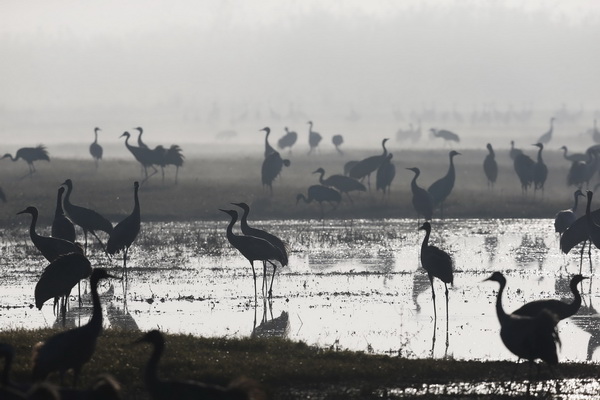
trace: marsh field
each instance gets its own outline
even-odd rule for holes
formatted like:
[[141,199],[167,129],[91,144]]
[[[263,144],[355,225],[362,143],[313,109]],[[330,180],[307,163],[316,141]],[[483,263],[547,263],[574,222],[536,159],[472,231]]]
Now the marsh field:
[[[166,169],[164,184],[159,172],[140,187],[142,229],[131,250],[128,264],[131,280],[126,293],[119,282],[108,282],[101,287],[107,333],[101,338],[98,353],[84,369],[83,382],[88,384],[97,373],[111,371],[123,384],[125,398],[145,398],[139,372],[148,355],[146,346],[130,349],[129,344],[147,330],[160,329],[170,335],[161,374],[225,383],[238,375],[247,375],[263,383],[273,398],[431,398],[441,396],[472,398],[522,397],[528,377],[526,365],[513,372],[516,358],[502,346],[494,305],[497,285],[482,281],[494,271],[503,271],[509,281],[504,300],[506,310],[540,297],[571,299],[567,281],[580,270],[578,254],[561,255],[552,225],[555,212],[571,206],[574,188],[565,185],[569,164],[557,150],[543,153],[550,172],[544,193],[523,195],[506,148],[496,150],[500,171],[495,189],[488,190],[482,168],[484,151],[464,150],[455,159],[457,174],[455,187],[446,204],[444,221],[434,217],[431,243],[450,251],[456,263],[455,282],[449,293],[449,315],[446,323],[443,286],[437,281],[437,320],[434,316],[429,282],[418,260],[422,236],[410,198],[411,166],[421,167],[420,186],[426,187],[447,172],[449,149],[393,151],[396,174],[389,198],[379,192],[353,193],[353,205],[345,198],[336,210],[325,204],[325,219],[319,220],[319,204],[296,203],[296,195],[319,181],[313,171],[322,166],[328,175],[342,172],[344,162],[382,152],[378,149],[349,151],[343,156],[329,152],[308,156],[302,152],[281,155],[292,161],[273,185],[273,195],[259,183],[263,148],[256,146],[227,152],[217,147],[192,150],[174,183],[175,168]],[[0,161],[4,173],[0,184],[9,200],[0,206],[2,230],[2,292],[0,340],[18,343],[13,379],[27,382],[30,369],[28,354],[33,343],[62,327],[48,302],[40,311],[33,307],[33,289],[46,263],[28,239],[29,216],[15,214],[30,205],[40,209],[37,233],[48,234],[55,206],[57,187],[69,177],[74,183],[72,203],[95,209],[116,224],[133,209],[133,181],[141,179],[140,166],[130,157],[103,160],[97,169],[85,156],[88,148],[82,147],[79,156],[35,163],[38,170],[30,179],[25,162]],[[600,317],[593,305],[600,296],[592,276],[583,285],[584,306],[579,315],[561,323],[560,364],[554,376],[542,367],[541,382],[532,386],[535,394],[552,398],[594,398],[598,392],[597,371]],[[290,245],[290,265],[275,276],[273,300],[255,303],[249,264],[227,241],[224,232],[230,218],[218,210],[240,200],[250,204],[252,224],[277,234]],[[121,258],[108,259],[95,244],[88,254],[93,266],[104,266],[120,276]],[[90,310],[89,298],[80,309],[72,295],[66,324],[76,326],[87,322]],[[191,346],[199,352],[181,366],[169,353],[171,346],[177,355]],[[582,273],[590,276],[587,260]]]

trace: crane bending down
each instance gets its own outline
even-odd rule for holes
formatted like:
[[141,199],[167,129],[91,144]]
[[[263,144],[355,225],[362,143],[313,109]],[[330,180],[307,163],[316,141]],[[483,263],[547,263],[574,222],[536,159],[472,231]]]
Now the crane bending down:
[[226,232],[227,238],[231,245],[237,249],[249,262],[251,266],[253,274],[255,298],[255,304],[257,301],[257,296],[256,273],[254,265],[254,261],[262,261],[264,272],[266,269],[266,262],[278,261],[283,265],[286,259],[280,249],[264,239],[252,236],[237,235],[233,233],[233,226],[238,218],[238,213],[234,210],[230,210],[218,209],[229,215],[231,219]]
[[138,199],[139,182],[135,181],[134,184],[134,207],[132,213],[126,217],[114,227],[109,237],[106,249],[109,254],[113,255],[123,250],[123,274],[126,283],[128,275],[126,265],[128,250],[136,238],[139,232],[141,222],[139,197]]
[[434,208],[439,205],[441,209],[441,217],[443,220],[444,203],[446,198],[449,196],[453,189],[455,182],[455,168],[453,158],[461,153],[453,150],[449,152],[449,167],[445,176],[432,183],[427,190],[432,198]]
[[29,168],[29,172],[26,176],[31,176],[36,170],[34,165],[34,161],[44,160],[49,162],[50,160],[46,147],[42,145],[39,145],[35,147],[26,147],[18,149],[14,158],[11,154],[7,153],[1,159],[10,158],[14,162],[20,159],[26,160]]
[[95,211],[90,209],[72,204],[70,198],[73,188],[73,184],[70,178],[61,184],[67,187],[66,194],[64,198],[64,208],[67,214],[73,223],[81,227],[84,233],[84,248],[87,252],[87,235],[88,231],[96,238],[102,247],[102,248],[106,253],[106,249],[103,243],[96,233],[96,231],[102,231],[110,235],[113,229],[112,223]]
[[439,130],[431,127],[430,131],[434,137],[444,139],[445,143],[452,142],[452,141],[456,142],[460,142],[460,137],[456,133],[446,130]]
[[102,330],[102,311],[97,289],[98,284],[100,280],[114,277],[101,268],[95,268],[91,274],[90,282],[93,305],[93,314],[87,324],[67,331],[61,332],[51,337],[44,343],[38,343],[33,349],[33,381],[42,381],[51,373],[57,371],[60,375],[60,381],[63,382],[65,373],[72,368],[74,372],[74,383],[76,387],[82,366],[89,361],[95,351],[97,339]]
[[261,394],[262,390],[256,382],[245,378],[241,378],[233,381],[226,387],[205,384],[200,382],[189,381],[162,380],[158,375],[158,365],[165,348],[165,340],[162,334],[157,330],[152,330],[134,342],[135,344],[142,343],[150,343],[153,347],[152,353],[144,369],[144,373],[143,378],[146,389],[149,393],[152,400],[169,400],[173,399],[184,400],[210,399],[233,400],[242,400],[254,398],[264,398]]
[[313,200],[319,203],[320,207],[320,218],[323,219],[324,215],[323,202],[328,202],[332,206],[332,210],[336,209],[339,205],[341,201],[341,194],[336,190],[332,188],[326,186],[320,185],[313,185],[308,188],[307,195],[308,197],[301,193],[296,195],[296,205],[301,200],[308,204],[312,202]]
[[283,128],[285,129],[286,134],[278,140],[278,147],[283,150],[287,147],[288,148],[290,153],[291,153],[293,145],[296,143],[297,139],[297,132],[293,131],[289,131],[288,127]]
[[[281,267],[284,267],[288,265],[288,245],[276,236],[261,229],[253,228],[248,225],[247,220],[250,210],[249,204],[242,202],[240,203],[231,203],[241,208],[242,208],[244,212],[241,218],[240,223],[241,230],[244,235],[256,237],[263,239],[267,241],[279,249],[282,255]],[[271,263],[273,266],[273,273],[268,291],[268,297],[272,298],[272,288],[275,274],[277,269],[277,264]],[[263,272],[263,286],[265,285],[266,269]],[[266,262],[263,266],[266,267]]]
[[341,193],[346,195],[350,200],[353,204],[353,200],[350,196],[349,192],[354,191],[366,191],[366,187],[356,179],[343,175],[331,175],[326,179],[324,179],[325,170],[323,168],[319,168],[312,173],[314,174],[319,174],[319,183],[324,186],[332,187],[336,189]]
[[95,162],[96,169],[98,166],[99,160],[101,160],[103,155],[103,150],[102,146],[98,143],[98,133],[101,129],[97,127],[95,129],[94,127],[94,132],[95,138],[89,148],[89,151]]

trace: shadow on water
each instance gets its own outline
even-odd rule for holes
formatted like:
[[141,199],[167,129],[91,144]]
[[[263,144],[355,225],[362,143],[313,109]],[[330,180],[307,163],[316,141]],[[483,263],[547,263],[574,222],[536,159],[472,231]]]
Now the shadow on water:
[[[283,310],[278,317],[273,317],[272,301],[263,300],[263,311],[260,325],[256,325],[256,320],[255,320],[251,336],[253,338],[286,338],[289,332],[289,313]],[[255,313],[258,306],[256,303],[255,308]]]
[[538,269],[542,269],[546,257],[549,249],[545,242],[543,237],[536,236],[533,240],[528,232],[522,235],[521,242],[519,246],[512,249],[514,253],[516,264],[522,267],[527,267],[529,264],[537,262],[538,264]]

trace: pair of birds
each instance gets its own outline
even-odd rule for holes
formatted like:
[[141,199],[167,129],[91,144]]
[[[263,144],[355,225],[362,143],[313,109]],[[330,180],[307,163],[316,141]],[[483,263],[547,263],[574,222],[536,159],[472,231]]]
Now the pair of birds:
[[233,227],[238,218],[238,213],[234,210],[219,209],[223,212],[229,215],[231,219],[226,231],[227,238],[231,245],[237,249],[250,263],[253,272],[255,303],[257,300],[257,294],[256,271],[254,265],[255,260],[263,262],[263,282],[262,287],[263,295],[266,288],[267,263],[271,264],[273,268],[273,272],[268,291],[268,297],[272,298],[272,288],[275,275],[278,267],[277,262],[282,267],[288,266],[288,252],[287,245],[278,237],[260,229],[249,227],[247,220],[250,208],[247,204],[243,203],[231,203],[241,208],[244,211],[240,223],[241,230],[244,235],[237,235],[233,233]]

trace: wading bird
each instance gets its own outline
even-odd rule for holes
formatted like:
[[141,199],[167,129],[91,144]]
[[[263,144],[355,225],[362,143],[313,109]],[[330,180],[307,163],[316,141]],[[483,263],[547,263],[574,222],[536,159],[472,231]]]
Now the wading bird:
[[576,212],[578,205],[578,200],[579,196],[584,196],[582,192],[579,189],[574,192],[574,202],[573,206],[569,209],[562,210],[557,213],[555,217],[554,228],[555,226],[555,232],[558,232],[560,237],[576,220]]
[[64,198],[64,208],[67,214],[73,223],[81,227],[84,233],[84,248],[87,252],[87,233],[89,232],[98,240],[104,251],[107,251],[103,243],[97,235],[95,231],[102,231],[110,235],[113,229],[112,223],[95,211],[90,209],[72,204],[70,198],[72,192],[73,186],[71,179],[67,179],[61,184],[66,186],[67,188],[66,194]]
[[103,154],[103,150],[102,146],[98,144],[98,133],[101,129],[97,127],[95,128],[94,129],[94,133],[95,137],[94,142],[90,145],[89,150],[89,151],[95,162],[96,168],[98,167],[98,163],[102,158]]
[[587,223],[587,227],[588,239],[597,247],[595,248],[600,248],[600,225],[596,224],[592,216],[591,211],[591,205],[593,194],[593,192],[588,190],[587,192],[587,196],[586,213],[585,218]]
[[502,297],[506,284],[506,279],[502,273],[498,272],[494,272],[486,281],[494,281],[500,283],[500,288],[497,294],[496,307],[497,314],[501,327],[500,335],[503,342],[507,349],[520,358],[527,359],[532,364],[534,360],[540,359],[551,365],[557,364],[558,362],[556,343],[560,344],[557,328],[558,318],[548,310],[543,310],[533,317],[511,314],[507,314],[504,310],[502,304]]
[[510,155],[511,160],[515,160],[516,156],[520,154],[523,154],[522,150],[514,147],[514,140],[511,140],[511,148],[509,152],[509,157]]
[[139,232],[141,220],[140,215],[140,205],[138,197],[139,184],[136,180],[134,183],[134,207],[132,213],[125,218],[115,226],[110,234],[107,244],[106,249],[109,254],[113,255],[123,250],[123,275],[126,282],[128,275],[126,265],[128,250],[136,238]]
[[313,185],[308,188],[307,197],[301,193],[296,195],[296,205],[301,200],[308,204],[314,201],[318,202],[320,206],[320,218],[323,219],[324,215],[323,202],[328,202],[332,206],[332,210],[336,209],[339,205],[341,201],[341,193],[334,189],[326,186],[320,185]]
[[42,145],[38,145],[37,147],[27,147],[18,149],[14,158],[11,154],[7,153],[1,159],[10,158],[14,162],[20,159],[26,160],[29,168],[29,172],[27,175],[31,176],[36,170],[34,165],[34,161],[44,160],[46,161],[50,161],[46,148]]
[[51,233],[52,237],[63,239],[71,242],[75,243],[76,237],[75,228],[72,221],[65,215],[63,208],[62,201],[65,189],[62,185],[58,190],[57,197],[57,201],[54,218],[51,229]]
[[515,156],[513,165],[519,179],[521,183],[522,194],[525,194],[533,181],[533,169],[535,162],[528,156],[522,153],[520,153]]
[[386,143],[390,138],[386,138],[382,140],[382,144],[383,151],[381,155],[371,156],[361,160],[352,167],[349,172],[349,176],[355,179],[360,180],[364,179],[364,177],[367,177],[367,183],[370,190],[370,174],[376,170],[386,158],[388,153],[386,147]]
[[290,153],[291,153],[293,145],[296,143],[297,139],[297,132],[288,130],[288,127],[283,128],[285,129],[286,134],[278,140],[278,147],[283,150],[288,147]]
[[143,376],[144,384],[152,400],[169,400],[173,399],[184,400],[210,399],[233,400],[241,400],[254,398],[251,393],[255,394],[259,398],[263,398],[258,394],[262,391],[257,383],[248,379],[235,380],[227,387],[216,386],[193,381],[184,381],[164,380],[159,378],[158,373],[158,364],[165,348],[165,341],[163,335],[157,330],[152,330],[134,342],[135,344],[142,343],[149,343],[154,347],[150,358],[145,367]]
[[132,129],[138,130],[139,134],[138,135],[137,141],[138,143],[138,147],[141,148],[149,149],[149,147],[143,142],[142,138],[143,132],[143,128],[141,127],[136,127]]
[[453,132],[446,130],[439,130],[431,127],[430,131],[434,137],[444,139],[445,143],[448,143],[453,141],[458,143],[460,140],[459,136]]
[[435,291],[433,282],[434,277],[439,279],[443,282],[445,287],[446,307],[446,314],[448,319],[448,289],[447,284],[453,284],[453,272],[454,266],[451,256],[446,252],[432,245],[429,245],[429,241],[431,230],[431,226],[429,222],[425,222],[418,230],[425,230],[425,236],[422,243],[420,254],[421,263],[428,275],[432,291],[432,298],[434,310],[434,318],[437,318],[435,299]]
[[[176,167],[175,185],[178,183],[178,174],[179,168],[183,166],[184,162],[184,155],[182,154],[182,150],[180,146],[175,143],[168,148],[164,157],[164,162],[165,166],[172,165]],[[164,172],[163,174],[163,182],[164,180]]]
[[254,261],[259,261],[263,262],[263,271],[266,271],[266,262],[277,261],[282,264],[287,261],[280,249],[264,239],[252,236],[234,235],[232,228],[238,218],[238,213],[234,210],[230,210],[218,209],[229,215],[231,219],[226,231],[227,238],[231,245],[237,249],[249,262],[251,266],[253,274],[255,297],[255,304],[257,301],[257,296],[256,273],[254,265]]
[[389,196],[391,184],[395,176],[396,172],[395,166],[392,162],[393,153],[389,153],[379,166],[376,172],[376,190],[382,190],[384,196],[387,193]]
[[22,214],[30,214],[32,217],[29,231],[31,240],[35,246],[49,262],[56,260],[59,256],[70,253],[81,253],[82,251],[79,245],[63,239],[52,237],[42,236],[36,233],[36,226],[38,218],[38,211],[36,207],[31,206],[17,213],[17,215]]
[[344,154],[342,150],[338,147],[345,142],[344,141],[343,136],[339,134],[332,136],[332,142],[337,152],[341,155],[343,155]]
[[434,208],[440,205],[441,211],[441,217],[443,220],[443,211],[445,199],[447,198],[452,191],[455,183],[455,167],[453,162],[453,158],[461,153],[453,150],[449,152],[449,167],[445,176],[432,183],[427,190],[432,199]]
[[417,185],[416,181],[420,174],[420,169],[415,167],[407,168],[407,170],[412,170],[415,174],[411,182],[412,199],[412,203],[414,208],[418,215],[422,215],[426,220],[431,220],[433,213],[433,201],[429,192],[422,188]]
[[76,328],[56,334],[43,343],[38,343],[33,349],[33,381],[42,381],[51,373],[57,371],[60,375],[61,385],[64,379],[64,374],[72,368],[74,372],[74,386],[77,385],[79,375],[84,364],[88,362],[94,353],[97,339],[102,330],[102,311],[97,289],[98,284],[101,279],[116,278],[100,268],[95,268],[91,274],[90,281],[93,304],[93,314],[88,323]]
[[548,144],[552,138],[553,130],[553,126],[555,119],[553,116],[550,120],[550,129],[545,133],[540,136],[537,142],[543,144]]
[[[560,239],[560,248],[563,253],[568,254],[572,248],[583,242],[580,255],[580,271],[581,273],[582,266],[583,254],[585,250],[585,246],[589,239],[587,210],[591,205],[591,199],[588,195],[588,203],[586,206],[586,215],[579,218],[564,232]],[[590,213],[591,218],[594,224],[600,223],[600,208]],[[592,271],[591,246],[591,242],[588,247],[588,254],[590,266],[590,271]]]
[[567,146],[563,146],[559,149],[563,150],[563,157],[567,160],[572,162],[579,161],[584,161],[584,162],[588,160],[588,155],[583,153],[576,153],[568,155],[568,150]]
[[321,134],[312,130],[313,124],[312,120],[308,122],[309,128],[309,143],[310,148],[307,154],[311,154],[314,150],[315,152],[322,138]]
[[488,187],[493,188],[497,178],[498,172],[498,167],[497,163],[495,159],[495,153],[490,143],[487,144],[488,153],[485,158],[483,164],[483,169],[487,179]]
[[[154,152],[146,147],[137,147],[129,144],[129,140],[131,136],[129,132],[125,131],[120,137],[126,137],[125,142],[126,147],[131,153],[134,157],[141,165],[144,171],[144,180],[141,182],[144,182],[152,176],[159,171],[154,167],[153,163],[155,162],[156,156]],[[147,170],[149,167],[155,170],[149,175]]]
[[574,299],[570,304],[562,301],[553,299],[543,300],[538,300],[527,303],[512,313],[516,315],[534,317],[544,310],[548,310],[556,316],[560,320],[568,318],[576,314],[579,310],[581,306],[582,298],[577,286],[586,278],[579,274],[573,276],[570,282],[570,288],[574,296]]
[[270,145],[268,140],[270,133],[270,127],[266,127],[261,129],[258,131],[262,131],[266,132],[265,139],[265,146],[264,157],[267,158],[272,154],[276,152],[276,150]]
[[[280,250],[282,257],[281,266],[284,267],[288,265],[288,246],[278,237],[261,229],[253,228],[248,225],[247,220],[250,210],[249,204],[243,203],[231,203],[241,208],[242,208],[244,212],[241,218],[240,223],[241,230],[244,235],[257,237],[267,241]],[[274,268],[268,292],[269,299],[272,296],[272,286],[277,268],[277,264],[272,264]],[[263,282],[266,275],[266,271],[263,271]],[[262,285],[266,285],[264,281]]]
[[289,159],[282,159],[279,152],[275,151],[264,159],[261,168],[261,179],[263,186],[268,186],[271,196],[273,193],[272,184],[282,171],[283,166],[289,167],[291,163]]
[[548,169],[544,162],[542,158],[542,153],[544,146],[541,142],[533,145],[539,148],[537,158],[537,162],[533,166],[532,173],[534,188],[534,193],[538,190],[544,191],[544,185],[547,178],[548,173]]
[[341,193],[347,195],[351,202],[354,202],[350,196],[349,192],[354,191],[366,191],[366,187],[361,183],[355,179],[344,175],[331,175],[326,179],[324,179],[325,170],[323,168],[319,168],[312,173],[314,174],[320,174],[319,179],[320,184],[324,186],[332,187],[336,189]]

